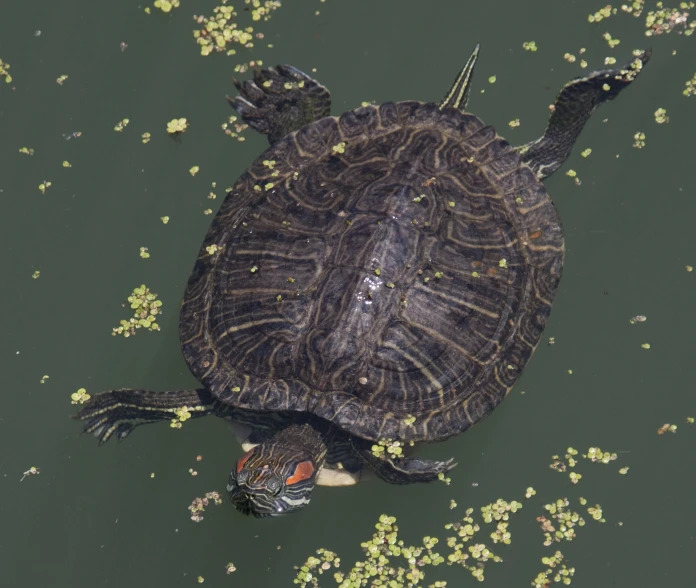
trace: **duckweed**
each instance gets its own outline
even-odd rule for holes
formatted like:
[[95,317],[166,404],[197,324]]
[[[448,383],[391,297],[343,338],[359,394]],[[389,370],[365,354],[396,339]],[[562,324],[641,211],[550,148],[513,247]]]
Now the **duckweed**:
[[607,6],[588,16],[588,22],[593,23],[599,22],[605,19],[610,17],[612,14],[616,14],[616,9],[612,9],[611,5],[607,5]]
[[136,334],[137,329],[145,328],[151,331],[155,330],[159,332],[160,328],[156,321],[156,316],[162,313],[162,302],[157,298],[157,294],[150,292],[150,290],[144,283],[140,287],[136,287],[127,299],[127,302],[133,311],[133,316],[127,320],[120,320],[120,326],[112,329],[112,335],[122,335],[126,338]]
[[656,2],[656,10],[652,10],[647,13],[645,21],[646,30],[644,35],[651,36],[665,34],[675,31],[686,36],[690,36],[696,29],[696,21],[688,22],[689,13],[686,9],[693,9],[695,5],[694,2],[680,2],[680,8],[672,8],[664,7],[662,2]]
[[371,445],[371,450],[374,456],[384,460],[387,453],[390,458],[397,458],[403,456],[403,443],[397,440],[387,439],[380,439],[377,444]]
[[[245,137],[240,134],[249,127],[244,123],[237,123],[237,116],[233,115],[230,115],[227,122],[222,124],[222,128],[225,134],[240,141],[244,141]],[[229,124],[234,126],[234,131],[228,128]]]
[[588,507],[587,510],[594,520],[604,523],[606,521],[603,517],[602,507],[598,504],[593,507]]
[[[510,521],[524,506],[516,500],[507,501],[500,498],[494,502],[481,506],[477,517],[474,508],[467,508],[463,517],[444,526],[449,535],[441,539],[433,536],[422,537],[422,545],[406,545],[399,535],[395,517],[384,514],[380,516],[371,539],[361,544],[365,559],[356,562],[348,573],[340,570],[340,559],[335,552],[322,548],[296,568],[295,585],[318,587],[320,578],[324,572],[333,571],[333,579],[339,588],[361,588],[365,586],[380,586],[392,588],[408,588],[420,585],[426,574],[426,568],[442,564],[463,566],[477,581],[483,581],[487,564],[503,562],[502,557],[492,551],[482,539],[481,532],[494,544],[510,545],[512,541]],[[578,529],[587,523],[580,513],[572,508],[568,497],[561,497],[542,505],[544,513],[535,518],[540,525],[544,547],[576,539]],[[560,551],[555,550],[542,557],[542,563],[547,567],[535,577],[531,585],[546,588],[551,583],[570,584],[576,568],[569,567]],[[583,453],[572,447],[568,447],[563,457],[554,454],[552,467],[561,471],[575,467],[582,460],[607,464],[617,459],[617,454],[605,451],[595,445]],[[601,504],[588,507],[588,500],[580,496],[578,500],[595,522],[606,522]],[[385,455],[389,443],[385,440],[372,447],[377,454]],[[526,489],[524,496],[527,500],[536,495],[536,490],[531,486]],[[428,583],[429,588],[447,586],[445,582]],[[447,551],[443,553],[436,551],[439,544],[446,546]],[[449,509],[457,508],[456,500],[449,500]],[[619,470],[622,475],[629,471],[626,467]],[[445,479],[444,474],[439,474],[439,479]]]
[[[258,31],[254,36],[254,26],[247,26],[242,28],[237,21],[238,13],[230,6],[221,5],[214,8],[212,16],[194,16],[195,22],[203,27],[193,31],[193,36],[200,49],[201,55],[207,56],[214,52],[224,52],[229,56],[237,54],[234,45],[246,48],[254,47],[253,38],[263,39],[264,35]],[[251,7],[243,12],[250,12],[252,21],[266,21],[271,17],[271,13],[281,7],[281,1],[263,0],[243,0]],[[243,73],[247,68],[247,64],[239,64],[234,70]]]
[[541,563],[548,567],[544,571],[539,573],[531,583],[534,588],[547,588],[551,582],[569,585],[575,572],[575,568],[569,568],[564,561],[564,556],[561,551],[556,551],[553,556],[541,558]]
[[9,63],[5,62],[0,58],[0,78],[4,78],[6,83],[12,83],[12,77],[9,72],[10,68],[11,67]]
[[36,475],[40,474],[40,470],[39,468],[35,466],[31,466],[29,469],[24,472],[22,477],[20,480],[20,482],[24,480],[27,476]]
[[537,47],[535,41],[531,41],[527,42],[523,42],[522,47],[527,51],[536,52],[538,48]]
[[191,408],[186,406],[175,409],[176,418],[172,418],[170,422],[170,427],[180,429],[182,426],[182,424],[191,418]]
[[408,426],[410,426],[414,424],[416,420],[416,417],[412,415],[409,414],[403,421],[404,424]]
[[165,13],[169,13],[173,8],[178,8],[180,5],[180,0],[155,0],[154,3],[155,8],[161,9],[160,10]]
[[172,135],[177,136],[186,131],[188,127],[188,122],[186,118],[181,118],[177,119],[173,119],[167,123],[167,132]]
[[[211,501],[216,505],[222,504],[222,500],[219,493],[215,491],[211,491],[206,493],[203,497],[195,497],[188,509],[191,514],[190,518],[195,522],[199,522],[203,520],[202,514]],[[236,569],[233,564],[228,564],[228,566],[232,566],[232,572]]]
[[80,388],[75,392],[71,394],[71,404],[83,404],[88,401],[91,397],[87,392],[85,388]]
[[602,36],[607,42],[609,44],[610,48],[613,48],[620,44],[620,40],[612,38],[611,34],[607,32],[605,32]]
[[696,95],[696,72],[693,77],[685,83],[685,88],[683,91],[683,95],[688,97],[691,96]]
[[[519,502],[499,499],[495,502],[482,506],[480,522],[475,519],[473,508],[467,508],[463,518],[444,525],[449,534],[443,541],[450,553],[443,554],[436,550],[441,541],[436,537],[428,536],[422,537],[422,545],[407,545],[400,537],[395,517],[384,514],[380,516],[371,539],[360,544],[365,556],[364,560],[357,561],[348,572],[340,571],[341,560],[335,552],[323,548],[316,550],[316,556],[311,556],[301,565],[295,567],[296,573],[294,583],[304,588],[308,586],[319,587],[319,579],[325,572],[332,571],[334,580],[340,588],[356,588],[369,585],[396,588],[415,586],[425,579],[427,566],[458,565],[465,569],[479,582],[485,579],[486,563],[500,563],[504,560],[476,537],[487,524],[495,525],[494,531],[488,533],[493,543],[511,544],[508,517],[523,508]],[[568,511],[568,499],[561,499],[545,507],[558,522],[559,532],[546,517],[539,517],[548,535],[554,534],[549,544],[563,539],[570,540],[575,537],[574,527],[585,524],[578,513]],[[532,585],[547,586],[551,576],[553,581],[570,583],[563,578],[571,578],[575,571],[564,564],[562,555],[558,550],[541,559],[547,569],[539,575]],[[446,587],[446,582],[435,582],[431,587]],[[592,507],[593,513],[599,512],[601,519],[601,506]],[[456,501],[450,500],[450,509],[456,508]]]
[[655,117],[655,121],[659,124],[664,124],[668,123],[670,119],[669,118],[666,114],[666,110],[663,108],[659,108],[659,109],[655,111],[654,115]]

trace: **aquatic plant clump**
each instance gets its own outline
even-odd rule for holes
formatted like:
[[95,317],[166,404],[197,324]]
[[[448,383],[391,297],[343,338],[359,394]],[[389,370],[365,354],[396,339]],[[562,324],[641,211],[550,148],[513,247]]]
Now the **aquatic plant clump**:
[[178,8],[180,5],[180,0],[155,0],[154,4],[155,8],[159,9],[165,13],[169,13],[174,8]]
[[531,584],[535,588],[546,588],[551,582],[569,585],[575,572],[575,568],[569,568],[564,561],[564,556],[561,551],[556,551],[552,557],[543,557],[541,560],[546,567],[544,571],[538,574]]
[[83,404],[88,401],[91,397],[87,392],[85,388],[80,388],[75,392],[71,394],[71,404]]
[[[486,524],[496,523],[496,528],[490,535],[493,542],[509,544],[511,535],[507,530],[509,515],[522,508],[521,502],[500,500],[481,507],[481,519],[478,523],[473,516],[474,509],[468,509],[461,520],[444,526],[451,534],[445,541],[450,553],[445,556],[434,550],[440,541],[437,537],[423,536],[423,546],[408,546],[399,537],[395,517],[381,515],[371,539],[361,544],[366,559],[356,562],[349,572],[334,571],[333,577],[339,588],[355,588],[368,585],[375,586],[404,587],[417,586],[425,577],[426,566],[459,565],[466,569],[479,581],[484,581],[485,564],[489,562],[499,563],[504,561],[484,543],[474,539]],[[318,577],[325,572],[340,566],[340,559],[334,552],[324,549],[318,549],[317,556],[308,558],[302,566],[296,567],[297,575],[294,582],[303,588],[309,585],[319,587]],[[445,583],[437,582],[430,586],[445,586]]]
[[[647,12],[645,16],[645,36],[651,36],[675,32],[689,36],[696,30],[696,20],[688,21],[690,15],[689,10],[693,9],[696,5],[693,1],[685,2],[680,2],[678,8],[665,7],[663,2],[659,1],[655,3],[655,9]],[[607,5],[588,17],[588,21],[592,23],[598,23],[619,13],[619,8]],[[641,17],[645,9],[645,0],[635,0],[631,3],[621,5],[620,10],[637,18]]]
[[638,132],[634,134],[634,140],[633,147],[640,149],[644,147],[645,147],[645,141],[646,135],[642,132]]
[[12,83],[12,78],[10,74],[9,75],[10,64],[0,59],[0,78],[4,78],[6,83]]
[[162,313],[162,302],[157,298],[157,294],[152,293],[147,286],[143,285],[134,289],[127,301],[134,313],[132,317],[127,320],[120,320],[120,326],[112,329],[112,335],[122,335],[126,338],[136,334],[137,329],[145,328],[151,331],[155,330],[159,332],[160,328],[156,321],[156,316]]
[[131,121],[127,118],[125,118],[120,121],[114,126],[114,131],[118,132],[122,132],[129,123]]
[[[236,139],[241,142],[245,141],[245,137],[240,134],[250,126],[245,123],[237,123],[238,117],[233,115],[230,115],[227,122],[223,123],[221,127],[225,134],[231,137]],[[231,125],[234,125],[234,130],[227,128]]]
[[[201,55],[207,56],[214,52],[224,52],[228,55],[236,55],[235,45],[246,48],[253,48],[254,26],[241,27],[237,21],[238,14],[232,6],[221,5],[214,8],[212,16],[194,16],[196,23],[204,26],[193,31],[194,38],[200,47]],[[244,10],[251,13],[252,21],[269,20],[272,12],[281,7],[281,1],[244,0],[250,8]],[[256,32],[256,38],[263,38],[262,34]]]
[[[392,588],[409,588],[421,585],[428,566],[459,565],[471,573],[476,580],[483,581],[487,562],[500,563],[504,560],[483,542],[490,540],[494,544],[511,545],[512,537],[509,527],[511,517],[523,508],[522,502],[499,499],[494,502],[481,506],[477,517],[473,508],[467,508],[463,517],[444,526],[449,535],[440,540],[436,537],[425,536],[421,546],[406,545],[399,535],[395,517],[384,514],[380,516],[371,539],[360,544],[366,558],[356,562],[348,573],[340,570],[341,560],[335,552],[322,548],[296,568],[294,583],[304,588],[310,586],[316,588],[320,586],[319,578],[326,572],[333,571],[333,579],[339,588],[357,588],[365,586],[382,586]],[[575,540],[579,528],[585,526],[586,522],[579,512],[571,508],[569,497],[561,497],[541,505],[544,512],[535,518],[543,535],[543,545],[548,548],[559,542]],[[531,585],[537,588],[545,588],[552,583],[570,584],[576,569],[569,567],[562,552],[556,551],[541,559],[546,568],[532,580]],[[561,472],[576,467],[581,460],[608,465],[618,458],[616,453],[604,451],[598,447],[590,447],[584,454],[569,446],[563,457],[554,454],[550,467]],[[600,524],[606,522],[601,505],[588,506],[588,500],[579,496],[578,501],[592,519]],[[388,442],[373,446],[380,455],[387,452]],[[525,499],[530,499],[538,493],[533,487],[528,487],[524,494]],[[435,546],[442,542],[448,548],[448,553],[435,552]],[[446,582],[435,582],[427,586],[431,588],[447,586]],[[457,508],[456,501],[450,500],[449,509]],[[629,468],[625,466],[618,473],[626,474]]]
[[[211,501],[216,505],[222,504],[222,500],[219,493],[215,491],[208,492],[202,497],[195,497],[188,509],[191,514],[190,518],[195,522],[199,522],[203,520],[202,514]],[[235,570],[232,569],[226,573],[230,573]],[[234,567],[232,564],[228,564],[228,566]]]
[[173,119],[167,123],[167,132],[172,135],[177,136],[186,131],[188,127],[188,123],[186,118],[181,118],[177,119]]

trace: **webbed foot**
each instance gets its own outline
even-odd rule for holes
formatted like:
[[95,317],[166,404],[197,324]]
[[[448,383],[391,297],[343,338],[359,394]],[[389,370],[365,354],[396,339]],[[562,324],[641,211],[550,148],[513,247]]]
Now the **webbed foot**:
[[384,452],[376,456],[372,449],[374,444],[369,441],[361,440],[353,442],[354,448],[375,472],[380,479],[393,484],[407,484],[429,482],[437,480],[441,474],[445,474],[457,466],[453,458],[446,461],[420,459],[412,457],[393,457]]
[[140,390],[116,390],[97,394],[87,400],[73,418],[83,421],[84,432],[97,436],[100,446],[115,435],[118,440],[124,439],[139,425],[178,418],[186,413],[192,417],[204,416],[208,414],[214,414],[220,403],[205,389],[199,390],[164,392],[152,392]]
[[311,122],[330,115],[330,94],[327,89],[309,76],[298,69],[288,65],[277,66],[255,71],[253,80],[240,82],[235,79],[234,83],[239,92],[236,98],[227,97],[228,102],[240,115],[244,122],[259,132],[268,135],[269,142],[273,144],[286,135],[301,128]]

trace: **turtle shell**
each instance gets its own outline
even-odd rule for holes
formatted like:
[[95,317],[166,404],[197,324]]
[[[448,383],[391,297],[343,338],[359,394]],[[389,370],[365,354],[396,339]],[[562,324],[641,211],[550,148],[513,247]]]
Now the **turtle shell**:
[[224,403],[253,410],[309,412],[324,418],[351,434],[372,440],[436,441],[457,434],[489,414],[510,391],[536,347],[546,323],[561,274],[564,249],[561,223],[544,187],[511,146],[476,116],[429,103],[400,102],[364,107],[312,123],[278,141],[250,166],[226,197],[204,241],[188,285],[181,313],[181,347],[194,375]]

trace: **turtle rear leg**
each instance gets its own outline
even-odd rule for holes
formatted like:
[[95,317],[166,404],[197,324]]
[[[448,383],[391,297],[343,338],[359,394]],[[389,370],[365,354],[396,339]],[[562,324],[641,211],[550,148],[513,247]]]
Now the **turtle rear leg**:
[[84,432],[92,434],[98,438],[100,446],[115,435],[118,440],[122,440],[131,433],[133,429],[142,424],[175,420],[179,422],[186,419],[214,414],[218,414],[222,407],[221,403],[206,389],[185,391],[153,392],[127,389],[110,391],[97,394],[87,401],[73,418],[84,421]]
[[604,102],[615,99],[621,91],[632,83],[650,57],[650,51],[645,51],[620,69],[610,69],[593,72],[584,77],[572,80],[565,85],[557,96],[547,128],[541,138],[518,148],[524,162],[528,164],[540,179],[544,179],[556,171],[568,157],[584,125],[598,106]]
[[239,92],[236,98],[227,97],[227,101],[240,115],[244,122],[259,132],[268,135],[269,142],[273,144],[281,138],[313,121],[329,116],[331,103],[329,90],[301,71],[289,65],[279,65],[261,70],[255,70],[253,80],[240,82],[235,79],[234,83]]
[[355,449],[374,471],[379,478],[389,483],[402,485],[415,483],[430,482],[437,480],[440,474],[445,474],[457,466],[452,458],[446,461],[428,460],[411,457],[400,457],[396,458],[382,454],[378,456],[372,452],[372,442],[361,440],[357,443],[354,439],[353,444]]

